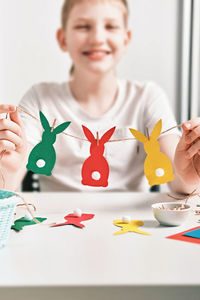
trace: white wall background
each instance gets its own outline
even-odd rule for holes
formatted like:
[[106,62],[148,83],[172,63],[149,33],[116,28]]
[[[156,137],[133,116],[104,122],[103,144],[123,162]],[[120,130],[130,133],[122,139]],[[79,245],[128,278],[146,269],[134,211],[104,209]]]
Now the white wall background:
[[[35,83],[43,81],[64,81],[68,79],[68,71],[70,67],[70,61],[67,55],[61,52],[58,47],[55,38],[55,33],[60,23],[60,11],[63,0],[0,0],[0,36],[1,40],[0,53],[0,102],[17,104],[27,89]],[[130,26],[133,32],[133,39],[127,55],[120,64],[118,70],[119,75],[132,79],[153,80],[159,83],[166,90],[175,113],[176,112],[178,63],[178,40],[179,36],[178,24],[179,0],[129,0],[130,7],[131,11],[130,16]]]

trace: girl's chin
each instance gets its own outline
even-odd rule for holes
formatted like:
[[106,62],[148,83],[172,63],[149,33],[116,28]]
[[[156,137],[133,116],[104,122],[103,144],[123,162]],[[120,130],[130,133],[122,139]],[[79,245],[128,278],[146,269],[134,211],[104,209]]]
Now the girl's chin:
[[96,65],[97,66],[93,65],[88,65],[85,67],[85,71],[86,70],[89,72],[93,73],[95,75],[102,75],[100,74],[104,75],[112,70],[112,67],[110,66],[102,66],[98,65],[100,66]]
[[107,76],[109,72],[106,70],[107,71],[97,70],[93,71],[95,70],[90,70],[89,73],[90,73],[92,78],[99,77],[103,77]]

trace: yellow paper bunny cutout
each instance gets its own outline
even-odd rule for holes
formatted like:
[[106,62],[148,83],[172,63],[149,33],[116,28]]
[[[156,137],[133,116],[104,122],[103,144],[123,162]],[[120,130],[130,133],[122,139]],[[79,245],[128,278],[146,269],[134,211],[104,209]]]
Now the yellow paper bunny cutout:
[[138,229],[138,227],[140,227],[144,225],[144,223],[142,221],[138,220],[133,220],[128,223],[126,223],[121,220],[114,220],[113,224],[119,227],[121,227],[123,228],[119,231],[114,233],[114,235],[122,234],[126,232],[135,232],[141,234],[149,235],[149,233],[144,232]]
[[153,129],[150,137],[149,138],[145,136],[140,132],[136,130],[130,128],[130,130],[134,137],[138,140],[144,144],[144,149],[147,155],[147,156],[144,163],[144,172],[148,181],[150,186],[155,185],[163,184],[167,182],[172,181],[174,178],[173,170],[172,165],[170,160],[164,153],[160,152],[160,148],[159,143],[157,140],[161,132],[162,126],[162,120],[159,120],[156,124]]

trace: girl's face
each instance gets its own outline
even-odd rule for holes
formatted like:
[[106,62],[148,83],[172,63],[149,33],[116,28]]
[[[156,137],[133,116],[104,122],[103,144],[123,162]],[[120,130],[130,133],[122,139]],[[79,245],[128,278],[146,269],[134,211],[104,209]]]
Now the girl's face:
[[65,30],[61,29],[57,36],[62,50],[69,52],[75,66],[75,71],[87,70],[96,74],[101,74],[115,69],[116,65],[124,53],[130,40],[130,32],[126,30],[125,21],[125,8],[120,1],[103,1],[85,0],[76,3],[70,12]]

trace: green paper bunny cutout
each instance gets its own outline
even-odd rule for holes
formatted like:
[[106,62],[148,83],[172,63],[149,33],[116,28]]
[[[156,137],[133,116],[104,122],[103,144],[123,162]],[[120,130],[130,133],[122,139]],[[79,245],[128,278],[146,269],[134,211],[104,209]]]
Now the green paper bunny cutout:
[[56,135],[62,132],[69,126],[71,122],[65,122],[61,124],[54,129],[51,128],[48,121],[42,112],[40,110],[40,117],[41,123],[44,129],[44,131],[42,135],[42,141],[35,146],[31,152],[28,159],[28,163],[26,167],[29,170],[37,174],[41,174],[45,175],[50,176],[55,164],[56,160],[56,154],[55,150],[53,146],[56,140]]

